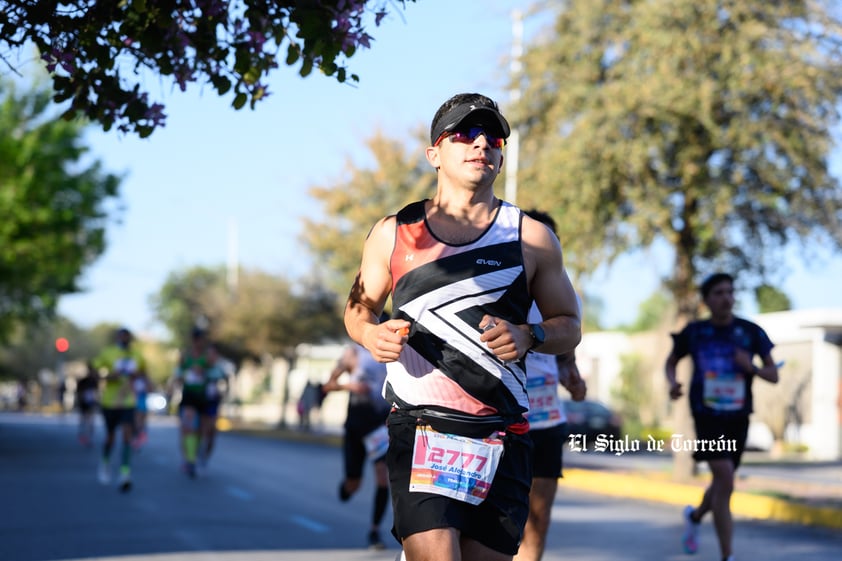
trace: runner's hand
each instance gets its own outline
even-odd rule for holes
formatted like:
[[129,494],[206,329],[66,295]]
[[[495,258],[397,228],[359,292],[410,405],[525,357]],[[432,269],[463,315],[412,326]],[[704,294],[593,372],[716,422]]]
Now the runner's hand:
[[558,375],[559,383],[570,393],[571,397],[574,401],[581,401],[585,399],[587,391],[587,386],[578,369],[573,351],[556,357],[556,362],[558,369]]
[[523,329],[516,325],[504,320],[485,315],[480,322],[478,327],[482,332],[480,336],[480,341],[485,343],[498,359],[505,363],[518,360],[527,352],[532,340],[530,335]]
[[375,359],[379,362],[385,363],[397,361],[409,337],[409,333],[411,326],[410,321],[395,319],[390,320],[371,327],[364,336],[364,345]]

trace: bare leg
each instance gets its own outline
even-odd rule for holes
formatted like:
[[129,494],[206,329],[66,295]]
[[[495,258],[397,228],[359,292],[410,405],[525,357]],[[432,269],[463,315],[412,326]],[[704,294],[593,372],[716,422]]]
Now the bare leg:
[[722,557],[725,558],[731,555],[732,551],[733,529],[733,521],[730,506],[730,502],[734,487],[735,468],[731,458],[712,460],[708,461],[712,474],[712,481],[705,494],[709,499],[715,529],[719,543]]
[[205,462],[209,459],[213,449],[216,431],[216,417],[209,415],[201,415],[201,437],[200,439],[202,448],[199,453]]
[[342,484],[349,497],[355,494],[361,485],[361,478],[346,478]]
[[379,527],[387,507],[389,487],[388,486],[388,473],[385,461],[379,461],[374,464],[376,483],[375,497],[371,529],[373,531],[379,531]]

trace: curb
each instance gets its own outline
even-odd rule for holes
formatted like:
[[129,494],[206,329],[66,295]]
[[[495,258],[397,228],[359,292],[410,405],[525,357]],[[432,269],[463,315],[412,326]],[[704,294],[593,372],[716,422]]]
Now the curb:
[[[698,486],[657,480],[637,475],[608,473],[581,469],[569,468],[564,470],[564,476],[560,481],[561,485],[577,490],[618,497],[660,502],[678,505],[697,504],[704,490]],[[842,529],[842,510],[831,507],[813,507],[781,499],[739,491],[735,491],[732,496],[731,507],[733,515],[836,529]]]

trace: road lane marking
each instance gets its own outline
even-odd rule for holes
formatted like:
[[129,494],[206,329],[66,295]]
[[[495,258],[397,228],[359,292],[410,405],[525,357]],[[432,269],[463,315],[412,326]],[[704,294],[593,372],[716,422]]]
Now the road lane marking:
[[236,498],[243,500],[253,500],[253,494],[243,489],[233,486],[226,487],[226,492],[230,495]]
[[314,520],[301,516],[296,515],[296,516],[291,517],[291,521],[305,528],[317,533],[326,533],[329,531],[329,527]]

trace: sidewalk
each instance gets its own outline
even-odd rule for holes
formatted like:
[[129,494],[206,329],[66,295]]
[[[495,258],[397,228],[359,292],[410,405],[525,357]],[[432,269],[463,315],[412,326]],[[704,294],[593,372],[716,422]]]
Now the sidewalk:
[[[799,485],[784,479],[762,478],[748,484],[741,480],[737,481],[731,504],[733,515],[741,517],[770,520],[836,529],[842,529],[842,481],[834,486],[821,488],[817,485]],[[602,471],[575,468],[566,469],[560,487],[619,497],[667,503],[681,506],[698,503],[710,477],[704,476],[689,484],[676,483],[661,474],[614,471]],[[817,496],[822,492],[827,493],[822,497]]]
[[[765,456],[748,453],[738,475],[735,492],[732,497],[732,511],[735,516],[776,521],[842,530],[842,463],[828,466],[799,461],[774,461]],[[682,506],[698,503],[710,476],[704,473],[687,484],[672,481],[668,472],[640,464],[636,466],[618,461],[596,468],[585,466],[573,455],[565,455],[565,468],[560,487],[606,495],[632,499],[660,502]],[[246,425],[226,420],[222,424],[222,429],[253,436],[312,442],[335,446],[341,445],[341,434],[316,430],[306,431],[255,424]],[[817,469],[821,476],[812,479],[791,477],[794,469]],[[782,468],[765,473],[742,474],[763,465]]]

